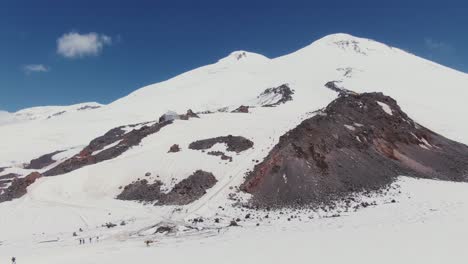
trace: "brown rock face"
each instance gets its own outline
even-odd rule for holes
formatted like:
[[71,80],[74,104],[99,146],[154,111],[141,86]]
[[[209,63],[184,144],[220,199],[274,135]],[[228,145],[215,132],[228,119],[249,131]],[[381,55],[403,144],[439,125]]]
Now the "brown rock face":
[[41,174],[37,172],[34,172],[22,178],[17,177],[15,178],[11,181],[11,185],[0,194],[0,202],[10,201],[21,197],[27,193],[27,187],[36,181],[36,179],[40,178]]
[[181,150],[178,144],[175,144],[171,146],[168,152],[169,153],[179,152]]
[[29,169],[33,169],[37,170],[42,169],[54,163],[56,161],[52,159],[53,156],[59,153],[64,152],[62,151],[57,151],[47,154],[44,155],[36,159],[31,160],[29,164],[24,168]]
[[[130,148],[139,144],[141,140],[149,135],[156,133],[164,127],[173,123],[173,121],[167,121],[159,123],[148,126],[144,126],[138,129],[135,129],[127,133],[120,126],[109,131],[104,135],[92,140],[88,146],[83,149],[80,153],[49,170],[44,173],[45,176],[53,176],[63,174],[80,168],[89,165],[98,163],[102,161],[112,159],[119,156]],[[115,146],[105,149],[105,146],[118,142]],[[103,150],[95,154],[92,153],[101,150]]]
[[455,181],[468,181],[468,147],[443,137],[417,124],[404,113],[393,99],[380,93],[349,94],[344,93],[315,116],[302,122],[299,126],[283,135],[264,161],[255,166],[254,170],[248,174],[245,182],[241,187],[244,191],[253,194],[252,203],[259,206],[299,206],[330,201],[352,192],[366,190],[377,190],[392,182],[399,175]]
[[149,185],[147,180],[143,180],[137,181],[126,186],[122,192],[122,193],[117,196],[117,199],[124,200],[147,201],[157,201],[155,205],[185,205],[197,200],[203,196],[206,192],[206,190],[214,186],[217,181],[213,174],[201,170],[197,170],[190,176],[176,184],[172,190],[168,193],[165,193],[161,191],[162,182],[157,181]]

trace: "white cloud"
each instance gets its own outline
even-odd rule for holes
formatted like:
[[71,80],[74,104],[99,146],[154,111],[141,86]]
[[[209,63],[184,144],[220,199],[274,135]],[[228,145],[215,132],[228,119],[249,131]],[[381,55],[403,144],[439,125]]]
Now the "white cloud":
[[50,71],[50,68],[42,64],[31,64],[23,66],[23,71],[28,74],[32,73],[41,72],[46,72]]
[[111,37],[105,35],[92,32],[87,34],[82,34],[74,32],[70,32],[63,35],[57,39],[57,53],[67,58],[78,58],[86,56],[96,56],[100,54],[105,45],[110,45],[112,41]]

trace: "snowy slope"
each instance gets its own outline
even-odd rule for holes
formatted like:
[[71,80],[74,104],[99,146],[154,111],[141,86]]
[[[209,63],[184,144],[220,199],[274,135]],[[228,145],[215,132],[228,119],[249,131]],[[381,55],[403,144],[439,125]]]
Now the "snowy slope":
[[[405,112],[423,125],[449,138],[468,144],[468,122],[463,121],[468,112],[464,102],[468,96],[468,75],[442,66],[377,42],[344,34],[336,34],[325,37],[298,51],[281,57],[270,59],[259,54],[237,51],[213,64],[198,68],[163,82],[144,87],[108,105],[84,104],[67,107],[30,108],[13,114],[22,122],[7,122],[0,126],[0,138],[7,139],[0,142],[0,167],[10,167],[3,172],[25,174],[32,171],[23,169],[23,164],[44,154],[66,149],[54,159],[66,159],[77,153],[93,139],[118,126],[157,120],[164,113],[170,110],[182,114],[189,108],[196,112],[210,111],[215,113],[201,114],[199,119],[179,120],[142,140],[141,144],[132,148],[119,157],[54,177],[42,178],[28,188],[28,194],[17,200],[0,204],[0,239],[6,246],[0,246],[0,256],[7,256],[4,247],[14,251],[18,248],[30,248],[39,241],[60,239],[61,243],[47,245],[28,256],[38,256],[51,263],[46,254],[76,244],[70,234],[80,228],[85,230],[85,236],[103,236],[107,244],[91,251],[97,255],[113,247],[118,240],[134,240],[133,233],[163,220],[184,223],[197,216],[209,217],[222,216],[222,226],[228,224],[231,218],[243,213],[230,206],[235,202],[227,197],[242,183],[245,173],[266,156],[281,136],[336,98],[337,94],[323,85],[330,81],[339,81],[340,86],[356,92],[380,91],[395,98]],[[180,207],[168,206],[158,207],[113,199],[121,192],[120,188],[151,172],[150,180],[159,179],[168,190],[197,169],[202,169],[213,173],[219,182],[201,198],[190,205]],[[210,150],[220,150],[233,157],[233,162],[228,162],[200,151],[188,149],[190,142],[229,134],[242,136],[253,141],[254,147],[238,154],[226,151],[226,146],[218,144]],[[372,213],[359,213],[353,221],[369,220],[369,226],[364,228],[370,233],[376,230],[375,225],[389,225],[394,221],[401,221],[407,229],[413,221],[419,221],[426,212],[416,208],[422,203],[439,203],[442,195],[422,201],[409,201],[398,210],[398,216],[384,222],[380,217],[381,209]],[[257,98],[265,89],[287,84],[294,90],[293,100],[275,107],[259,107],[266,98]],[[425,186],[444,193],[463,190],[467,186],[445,183],[439,189],[437,182],[402,181],[416,196],[423,195]],[[257,106],[248,113],[218,112],[222,108],[235,109],[241,105]],[[109,230],[101,228],[102,223],[123,221],[131,222],[128,226]],[[467,222],[468,216],[463,212],[457,214],[449,208],[443,221],[457,216]],[[228,234],[241,244],[248,236],[240,231]],[[133,242],[127,242],[129,254],[141,252]],[[331,229],[335,230],[346,223],[345,218],[333,222]],[[172,144],[179,144],[182,150],[176,153],[167,153]],[[311,222],[303,230],[314,231],[318,223]],[[85,110],[77,110],[86,105],[101,107]],[[84,252],[78,249],[73,256],[79,256]],[[167,253],[175,250],[170,246],[166,246]],[[416,215],[404,215],[406,210]],[[273,224],[265,230],[276,229]],[[466,203],[459,207],[466,211]],[[57,258],[54,262],[59,263],[64,259]]]

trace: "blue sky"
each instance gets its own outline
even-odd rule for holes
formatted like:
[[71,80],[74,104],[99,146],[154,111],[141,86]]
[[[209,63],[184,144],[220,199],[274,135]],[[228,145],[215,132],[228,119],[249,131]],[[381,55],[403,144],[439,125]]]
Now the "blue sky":
[[0,8],[0,109],[12,112],[22,108],[41,105],[64,105],[88,101],[107,103],[119,98],[142,86],[164,80],[188,70],[214,62],[235,50],[245,50],[260,53],[270,57],[275,57],[289,53],[307,45],[324,35],[341,32],[374,39],[468,73],[468,4],[449,7],[440,7],[439,1],[412,2],[392,1],[383,6],[375,1],[167,1],[47,0],[1,0]]

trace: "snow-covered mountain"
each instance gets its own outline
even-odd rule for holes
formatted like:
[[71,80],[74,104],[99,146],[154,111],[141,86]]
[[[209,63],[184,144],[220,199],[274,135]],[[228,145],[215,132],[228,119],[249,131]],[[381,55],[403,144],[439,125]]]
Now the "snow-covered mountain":
[[[0,189],[11,192],[10,199],[0,204],[0,256],[7,256],[3,249],[32,248],[38,242],[58,239],[59,247],[69,247],[76,244],[72,233],[85,237],[101,237],[110,245],[117,240],[162,239],[155,233],[163,222],[165,228],[176,227],[170,233],[191,235],[194,227],[209,233],[232,224],[232,220],[241,217],[245,226],[269,222],[287,212],[287,220],[340,214],[342,209],[291,212],[286,209],[280,213],[246,208],[242,205],[255,195],[255,191],[245,192],[245,176],[253,170],[256,177],[264,172],[260,169],[274,154],[271,150],[279,143],[287,141],[287,136],[305,120],[332,113],[324,110],[334,99],[347,97],[362,99],[367,93],[380,92],[396,100],[403,113],[387,97],[378,97],[381,113],[368,124],[365,119],[367,111],[353,117],[360,119],[344,127],[350,131],[374,127],[376,120],[383,119],[381,129],[397,129],[398,125],[386,128],[387,118],[398,124],[397,116],[412,126],[415,139],[407,139],[424,150],[440,153],[457,162],[454,168],[443,168],[456,176],[446,178],[434,176],[430,178],[466,181],[468,154],[468,129],[466,99],[468,95],[468,75],[375,41],[344,34],[333,34],[318,40],[298,51],[276,58],[271,58],[245,51],[236,51],[212,64],[195,69],[163,82],[144,87],[108,105],[89,103],[63,107],[41,107],[27,109],[0,117],[0,182]],[[387,185],[386,194],[361,196],[356,192],[351,205],[357,208],[398,200],[402,201],[401,210],[416,207],[412,200],[401,196],[401,192],[420,194],[422,186],[429,185],[436,189],[436,184],[430,180],[418,182],[413,179],[401,178],[396,181],[383,181]],[[403,151],[404,163],[417,171],[428,172],[418,157]],[[100,226],[106,223],[119,223],[124,221],[126,225],[108,229]],[[419,135],[420,128],[427,132],[434,141]],[[277,181],[271,181],[267,192],[275,191]],[[453,188],[467,191],[468,187],[461,183]],[[278,178],[286,184],[289,176],[285,173]],[[410,135],[407,128],[396,135]],[[386,136],[366,139],[391,140]],[[441,188],[451,189],[450,183],[443,183]],[[31,256],[42,256],[41,251],[34,251]],[[400,176],[417,176],[403,174],[409,170],[400,170]],[[386,145],[378,144],[383,152],[387,151]],[[14,185],[16,178],[25,180]],[[357,160],[351,167],[360,167]],[[310,183],[298,182],[297,187]],[[439,201],[439,195],[429,201]],[[53,245],[43,250],[51,252]],[[365,138],[356,137],[359,142]]]

